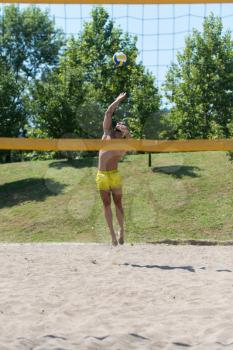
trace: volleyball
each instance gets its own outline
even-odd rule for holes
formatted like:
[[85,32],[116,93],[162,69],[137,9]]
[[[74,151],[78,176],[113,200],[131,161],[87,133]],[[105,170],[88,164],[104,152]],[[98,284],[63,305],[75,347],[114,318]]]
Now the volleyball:
[[126,56],[123,52],[116,52],[113,56],[113,62],[114,62],[116,66],[122,66],[126,64],[127,57]]

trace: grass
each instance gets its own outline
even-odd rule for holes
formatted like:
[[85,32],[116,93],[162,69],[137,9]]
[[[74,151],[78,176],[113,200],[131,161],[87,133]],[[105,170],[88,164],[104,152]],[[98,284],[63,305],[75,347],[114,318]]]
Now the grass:
[[[156,241],[165,239],[184,240],[213,240],[224,241],[233,240],[233,164],[228,159],[225,152],[200,152],[192,153],[152,154],[152,168],[147,167],[147,155],[127,155],[124,160],[118,165],[124,180],[124,202],[127,242],[141,242]],[[109,235],[104,219],[101,201],[95,187],[95,179],[97,163],[97,157],[69,162],[65,161],[40,161],[5,164],[0,164],[0,242],[60,242],[67,241],[90,242],[109,242]]]

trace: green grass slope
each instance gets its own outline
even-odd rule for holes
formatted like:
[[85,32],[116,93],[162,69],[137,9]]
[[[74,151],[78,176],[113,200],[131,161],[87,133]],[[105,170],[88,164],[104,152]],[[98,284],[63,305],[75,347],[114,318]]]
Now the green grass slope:
[[[147,167],[147,155],[127,155],[124,160],[118,165],[124,179],[123,200],[125,211],[126,241],[131,242],[146,242],[167,239],[184,240],[189,239],[200,240],[216,240],[220,241],[233,240],[233,165],[228,159],[224,152],[202,152],[198,153],[184,153],[152,154],[152,168]],[[95,188],[95,178],[97,166],[97,158],[71,161],[41,161],[4,164],[0,165],[0,242],[59,242],[66,241],[89,242],[109,242],[110,239],[103,214],[102,204],[98,192]],[[117,230],[114,208],[112,205],[114,216],[114,223]]]

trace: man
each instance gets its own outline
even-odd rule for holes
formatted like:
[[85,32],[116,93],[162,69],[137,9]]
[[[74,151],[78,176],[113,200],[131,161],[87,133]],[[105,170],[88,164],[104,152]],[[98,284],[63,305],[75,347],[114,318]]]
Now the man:
[[[122,180],[118,170],[118,163],[126,152],[127,151],[115,151],[99,150],[99,159],[98,172],[96,178],[97,187],[100,192],[100,194],[103,204],[105,217],[109,228],[113,246],[117,246],[118,244],[124,244],[124,213],[122,205]],[[114,128],[112,126],[112,116],[121,101],[127,96],[125,92],[119,95],[112,104],[110,104],[105,114],[103,124],[103,129],[104,133],[102,137],[102,140],[129,138],[130,134],[126,125],[122,122],[118,122]],[[111,206],[111,198],[113,198],[116,210],[116,215],[120,228],[118,241],[113,227],[113,220]]]

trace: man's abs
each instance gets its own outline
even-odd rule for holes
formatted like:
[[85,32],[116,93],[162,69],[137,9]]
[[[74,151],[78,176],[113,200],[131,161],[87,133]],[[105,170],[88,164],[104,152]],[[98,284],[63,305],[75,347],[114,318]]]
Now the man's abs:
[[118,163],[121,159],[122,158],[122,154],[118,154],[120,153],[117,151],[101,151],[100,149],[99,156],[99,162],[98,169],[101,171],[109,171],[117,169],[118,165]]

